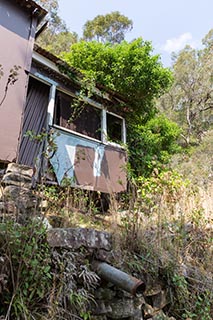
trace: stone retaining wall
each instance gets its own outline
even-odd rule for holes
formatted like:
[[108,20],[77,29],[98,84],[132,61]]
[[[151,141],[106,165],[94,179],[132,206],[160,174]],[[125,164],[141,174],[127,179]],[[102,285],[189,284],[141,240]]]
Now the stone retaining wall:
[[[122,290],[111,283],[106,281],[100,281],[100,282],[94,293],[94,299],[95,303],[91,308],[92,315],[91,319],[96,320],[124,319],[135,320],[143,319],[162,320],[175,319],[166,316],[163,310],[168,303],[166,290],[160,284],[156,285],[154,289],[148,286],[144,294],[138,294],[134,296],[129,293]],[[69,250],[77,254],[85,250],[85,259],[91,263],[94,259],[111,263],[116,261],[116,253],[113,248],[112,235],[103,231],[103,232],[92,229],[80,228],[53,228],[50,226],[47,232],[47,240],[50,246],[55,250]],[[36,206],[36,200],[31,190],[32,185],[33,169],[28,167],[11,163],[8,167],[1,181],[0,208],[1,212],[6,213],[20,214],[24,216],[33,210]]]

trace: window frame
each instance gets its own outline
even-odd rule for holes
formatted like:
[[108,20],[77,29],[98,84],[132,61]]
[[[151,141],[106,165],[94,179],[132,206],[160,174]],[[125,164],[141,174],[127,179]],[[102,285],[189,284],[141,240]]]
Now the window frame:
[[[54,116],[56,105],[56,95],[57,91],[65,94],[74,98],[77,98],[79,94],[78,92],[73,93],[59,86],[58,83],[48,77],[44,76],[41,74],[35,73],[37,74],[29,74],[33,77],[49,85],[50,85],[50,89],[49,100],[47,110],[47,126],[54,127],[63,131],[77,135],[77,136],[101,143],[114,146],[121,148],[123,144],[126,144],[126,123],[123,117],[119,115],[109,111],[100,104],[101,103],[96,102],[89,98],[85,98],[84,101],[93,107],[101,110],[101,139],[99,140],[89,136],[67,128],[61,126],[54,123]],[[109,114],[121,120],[122,120],[121,137],[121,141],[122,145],[116,142],[109,141],[107,137],[107,115]]]

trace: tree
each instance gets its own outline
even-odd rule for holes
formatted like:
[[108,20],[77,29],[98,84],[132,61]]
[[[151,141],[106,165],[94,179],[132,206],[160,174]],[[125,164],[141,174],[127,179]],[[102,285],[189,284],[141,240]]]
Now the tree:
[[37,0],[36,2],[44,8],[48,13],[45,19],[45,20],[49,22],[49,24],[48,28],[51,32],[53,34],[57,34],[61,32],[65,32],[68,31],[66,24],[60,17],[58,13],[59,9],[59,7],[58,0]]
[[[157,55],[153,56],[151,43],[138,39],[128,43],[124,41],[119,44],[104,44],[96,41],[90,42],[81,41],[75,44],[73,44],[69,53],[64,54],[64,58],[70,65],[75,67],[84,74],[86,78],[92,79],[101,84],[120,93],[126,97],[128,101],[128,107],[120,105],[118,108],[123,108],[127,120],[128,144],[130,154],[129,158],[134,174],[139,175],[150,174],[153,169],[161,162],[165,163],[174,149],[172,146],[179,133],[176,125],[165,119],[160,119],[156,120],[157,124],[151,122],[157,111],[155,105],[155,99],[165,91],[171,83],[172,79],[171,72],[167,69],[163,67]],[[154,154],[158,151],[156,163],[154,165]],[[158,123],[158,132],[151,128],[157,127]]]
[[203,42],[205,46],[203,50],[198,50],[194,49],[187,45],[178,55],[174,56],[173,72],[174,76],[174,83],[170,91],[160,99],[161,108],[165,111],[172,110],[172,117],[183,129],[183,137],[187,146],[193,141],[200,142],[204,131],[207,130],[213,121],[213,57],[212,53],[213,43],[212,34],[213,36],[213,31],[212,29],[206,37],[205,37]]
[[40,46],[56,55],[60,55],[62,51],[63,52],[69,51],[71,45],[78,41],[78,37],[77,33],[69,31],[67,27],[65,22],[61,19],[58,13],[59,7],[58,0],[38,0],[37,2],[48,11],[48,13],[45,19],[48,21],[48,28],[41,33],[36,42]]
[[117,11],[116,11],[109,14],[96,16],[93,20],[90,20],[86,22],[83,28],[83,39],[87,41],[97,40],[95,41],[106,43],[106,42],[115,43],[119,43],[125,39],[125,33],[131,30],[133,26],[133,21],[121,14]]
[[[42,47],[48,51],[52,52],[55,55],[59,56],[64,52],[69,52],[71,46],[78,41],[78,37],[77,33],[73,32],[65,31],[67,32],[61,32],[55,35],[50,33],[50,31],[46,30],[44,36],[45,34],[45,43],[42,39],[42,42],[38,42]],[[51,38],[51,42],[50,40]]]
[[156,110],[154,103],[154,99],[164,92],[171,82],[171,72],[162,66],[158,55],[153,56],[151,43],[142,40],[140,38],[129,43],[124,41],[119,44],[105,44],[94,41],[90,42],[81,41],[72,45],[69,53],[64,54],[64,58],[70,65],[75,67],[88,77],[92,78],[97,82],[124,95],[129,101],[129,109],[135,112],[129,113],[129,118],[138,117],[145,122],[148,118],[152,117]]

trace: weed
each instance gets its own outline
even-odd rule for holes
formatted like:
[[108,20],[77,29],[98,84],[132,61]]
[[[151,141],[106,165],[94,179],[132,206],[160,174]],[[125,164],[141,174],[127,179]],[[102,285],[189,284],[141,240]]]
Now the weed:
[[51,257],[49,247],[45,240],[46,234],[46,230],[42,223],[32,220],[26,225],[20,225],[11,221],[7,221],[1,224],[1,235],[3,244],[0,250],[2,256],[6,258],[6,263],[10,269],[7,287],[0,295],[0,310],[1,314],[5,314],[6,319],[14,318],[15,319],[33,319],[32,313],[37,310],[38,306],[41,309],[46,304],[51,286],[52,275],[51,272]]

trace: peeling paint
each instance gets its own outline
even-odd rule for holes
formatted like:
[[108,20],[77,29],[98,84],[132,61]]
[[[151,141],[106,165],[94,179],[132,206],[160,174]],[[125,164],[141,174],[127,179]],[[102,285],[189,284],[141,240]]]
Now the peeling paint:
[[57,146],[57,150],[54,155],[50,160],[53,167],[59,184],[61,184],[63,178],[69,178],[74,181],[75,174],[74,173],[75,164],[76,156],[76,146],[88,147],[94,149],[95,153],[95,160],[93,166],[93,172],[94,176],[101,176],[101,163],[103,158],[104,152],[104,146],[101,146],[97,143],[93,141],[76,136],[74,134],[63,132],[64,131],[54,129],[59,135],[56,134],[54,141]]
[[51,157],[50,155],[50,161],[56,175],[58,183],[61,184],[64,178],[70,179],[72,185],[87,189],[105,192],[117,192],[124,191],[126,187],[126,175],[122,168],[125,164],[126,158],[125,152],[116,148],[110,147],[102,143],[97,142],[90,139],[62,129],[54,128],[55,134],[54,142],[56,143],[57,149]]
[[95,158],[93,166],[93,171],[94,177],[98,177],[101,176],[101,166],[105,151],[105,147],[103,145],[101,146],[96,147],[95,152]]

